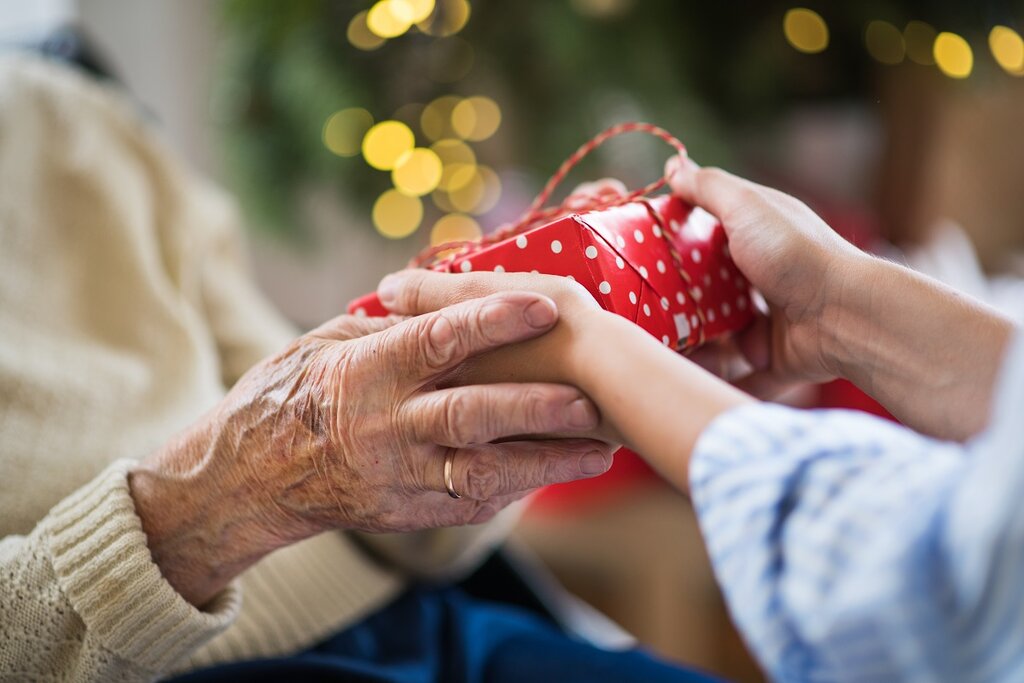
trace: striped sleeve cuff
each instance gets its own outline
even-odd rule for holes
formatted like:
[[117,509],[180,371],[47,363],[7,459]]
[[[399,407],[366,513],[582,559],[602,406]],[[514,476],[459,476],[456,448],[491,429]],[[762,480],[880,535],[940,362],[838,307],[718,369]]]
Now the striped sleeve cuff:
[[178,594],[164,578],[153,560],[128,485],[127,474],[134,461],[120,460],[110,465],[102,474],[55,506],[43,522],[55,574],[64,594],[84,623],[88,632],[115,655],[153,672],[164,672],[228,626],[236,616],[240,606],[240,593],[234,586],[224,591],[203,610],[197,609]]

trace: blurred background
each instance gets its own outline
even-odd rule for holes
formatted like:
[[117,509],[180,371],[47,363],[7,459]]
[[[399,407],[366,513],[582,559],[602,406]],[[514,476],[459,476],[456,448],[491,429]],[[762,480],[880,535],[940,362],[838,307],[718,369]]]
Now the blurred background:
[[[245,210],[256,277],[272,301],[303,329],[327,319],[430,243],[475,237],[517,217],[567,154],[612,123],[641,119],[663,126],[682,139],[697,162],[722,166],[800,196],[856,245],[899,259],[1024,319],[1024,48],[1021,1],[684,3],[676,0],[289,0],[34,0],[0,0],[0,44],[43,46],[53,54],[77,57],[131,92],[146,115],[192,166],[232,190]],[[607,478],[545,492],[536,500],[516,533],[568,587],[664,655],[747,681],[760,680],[716,592],[689,506],[634,459],[622,458]],[[670,150],[658,141],[635,135],[613,140],[584,163],[570,183],[614,175],[635,188],[657,177]],[[797,403],[882,410],[852,387],[838,383],[790,398]]]

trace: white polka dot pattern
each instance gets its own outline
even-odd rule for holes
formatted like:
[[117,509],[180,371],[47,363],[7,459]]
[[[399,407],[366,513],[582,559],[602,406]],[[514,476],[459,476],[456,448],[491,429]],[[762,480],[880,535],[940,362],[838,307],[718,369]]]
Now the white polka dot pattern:
[[[691,347],[744,327],[752,318],[749,285],[729,257],[723,229],[707,212],[690,208],[678,198],[664,195],[595,212],[570,216],[471,251],[463,251],[438,262],[433,269],[454,272],[490,271],[497,272],[528,272],[561,275],[584,286],[604,308],[632,320],[668,346],[681,349]],[[352,314],[374,316],[387,314],[373,294],[350,303]],[[652,218],[652,210],[661,220]]]

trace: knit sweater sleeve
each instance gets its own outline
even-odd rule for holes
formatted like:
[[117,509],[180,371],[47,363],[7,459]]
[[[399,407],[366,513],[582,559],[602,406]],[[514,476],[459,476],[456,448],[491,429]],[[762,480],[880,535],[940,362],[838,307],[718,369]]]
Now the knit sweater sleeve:
[[27,536],[6,536],[0,543],[0,679],[26,681],[144,681],[153,679],[228,626],[239,609],[240,599],[234,587],[222,592],[203,610],[194,608],[171,587],[152,560],[127,484],[128,460],[120,460],[55,506]]

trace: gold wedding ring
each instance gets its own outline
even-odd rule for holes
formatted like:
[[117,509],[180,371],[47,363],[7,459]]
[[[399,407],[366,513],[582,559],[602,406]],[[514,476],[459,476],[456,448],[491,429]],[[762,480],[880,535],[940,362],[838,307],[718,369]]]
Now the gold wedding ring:
[[453,472],[453,460],[456,449],[449,449],[445,457],[443,472],[445,487],[449,496],[453,499],[461,499],[462,496],[455,490],[452,478]]

